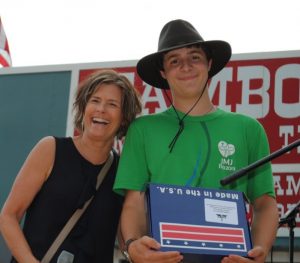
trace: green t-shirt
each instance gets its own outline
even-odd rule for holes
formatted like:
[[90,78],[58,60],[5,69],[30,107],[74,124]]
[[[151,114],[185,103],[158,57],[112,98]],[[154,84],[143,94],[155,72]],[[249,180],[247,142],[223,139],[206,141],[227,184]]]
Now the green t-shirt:
[[[263,165],[227,186],[222,187],[219,180],[249,165],[269,154],[269,147],[266,135],[262,126],[257,120],[241,114],[226,112],[220,109],[204,116],[185,116],[184,121],[184,128],[171,153],[168,146],[174,137],[179,127],[177,118],[174,109],[170,108],[164,112],[140,117],[132,123],[126,136],[121,156],[114,188],[116,192],[121,193],[125,190],[131,190],[144,191],[148,182],[166,184],[224,189],[232,189],[244,192],[247,198],[252,202],[258,197],[265,194],[275,197],[271,167],[270,163]],[[184,113],[178,112],[180,119]]]

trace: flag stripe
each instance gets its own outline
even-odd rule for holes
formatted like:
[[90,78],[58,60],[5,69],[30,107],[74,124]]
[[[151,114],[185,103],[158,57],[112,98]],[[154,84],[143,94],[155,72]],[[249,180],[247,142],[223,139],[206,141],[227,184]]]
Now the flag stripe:
[[242,235],[243,233],[244,232],[240,229],[232,228],[224,228],[212,227],[198,226],[190,225],[170,224],[162,224],[161,226],[162,230],[185,231],[188,232],[211,233],[219,233],[231,235]]
[[160,222],[160,242],[163,247],[178,247],[187,248],[208,249],[212,249],[216,248],[219,250],[227,250],[225,249],[240,251],[244,251],[246,248],[246,242],[243,228],[223,227],[207,226],[201,225],[179,224],[174,223]]
[[162,246],[165,247],[180,248],[189,249],[204,250],[225,251],[227,255],[228,251],[242,252],[246,252],[247,250],[244,244],[224,243],[221,244],[217,242],[210,242],[192,241],[188,241],[188,242],[180,240],[172,240],[164,239],[162,242]]
[[4,67],[8,67],[12,65],[11,60],[11,58],[8,43],[4,29],[0,17],[0,65],[2,65]]
[[1,55],[0,56],[0,65],[3,65],[3,67],[9,67],[10,66],[5,58]]
[[244,240],[243,237],[239,236],[216,235],[202,234],[196,234],[184,232],[169,232],[165,231],[162,233],[162,237],[165,238],[172,238],[188,240],[208,241],[225,242],[232,242],[244,244]]

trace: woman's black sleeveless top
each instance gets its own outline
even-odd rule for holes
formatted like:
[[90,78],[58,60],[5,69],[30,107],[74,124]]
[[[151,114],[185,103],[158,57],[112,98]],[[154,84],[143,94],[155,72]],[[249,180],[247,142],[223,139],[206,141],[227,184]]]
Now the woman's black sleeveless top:
[[56,147],[55,160],[52,172],[31,205],[27,211],[24,226],[24,233],[33,253],[40,261],[60,231],[71,216],[78,207],[82,207],[85,201],[95,194],[94,199],[64,242],[50,263],[56,263],[58,257],[63,249],[75,255],[73,263],[98,263],[103,262],[108,263],[113,262],[113,254],[116,234],[123,198],[112,191],[118,160],[118,156],[114,152],[114,160],[110,169],[97,192],[95,190],[97,176],[103,165],[94,165],[82,157],[76,148],[71,138],[55,138],[56,142]]

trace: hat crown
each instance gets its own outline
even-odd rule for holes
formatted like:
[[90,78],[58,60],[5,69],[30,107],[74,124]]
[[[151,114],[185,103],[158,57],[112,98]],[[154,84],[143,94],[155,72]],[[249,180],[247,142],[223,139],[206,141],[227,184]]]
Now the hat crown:
[[212,61],[210,70],[208,72],[208,77],[211,78],[224,68],[231,56],[231,48],[229,43],[221,40],[216,40],[204,41],[203,39],[196,29],[188,22],[184,20],[179,19],[168,22],[162,29],[159,37],[158,46],[158,51],[144,57],[137,62],[137,71],[142,80],[155,87],[163,89],[169,89],[169,82],[161,76],[162,64],[162,60],[163,56],[166,52],[188,46],[200,44],[209,54],[209,58]]
[[198,32],[189,22],[179,19],[178,20],[174,20],[167,23],[163,28],[160,34],[158,45],[158,51],[163,51],[161,50],[169,49],[173,47],[191,44],[197,42],[202,42],[204,41],[200,34]]

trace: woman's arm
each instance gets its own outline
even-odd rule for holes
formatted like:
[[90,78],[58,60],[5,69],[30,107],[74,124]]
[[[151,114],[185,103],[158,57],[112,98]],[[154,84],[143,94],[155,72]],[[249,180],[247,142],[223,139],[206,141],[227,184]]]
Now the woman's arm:
[[18,262],[33,262],[31,263],[39,262],[33,255],[24,235],[19,223],[31,203],[51,172],[54,161],[55,151],[55,139],[52,137],[45,137],[37,143],[28,156],[17,176],[15,180],[9,195],[2,209],[0,216],[0,229],[6,243],[12,254]]

